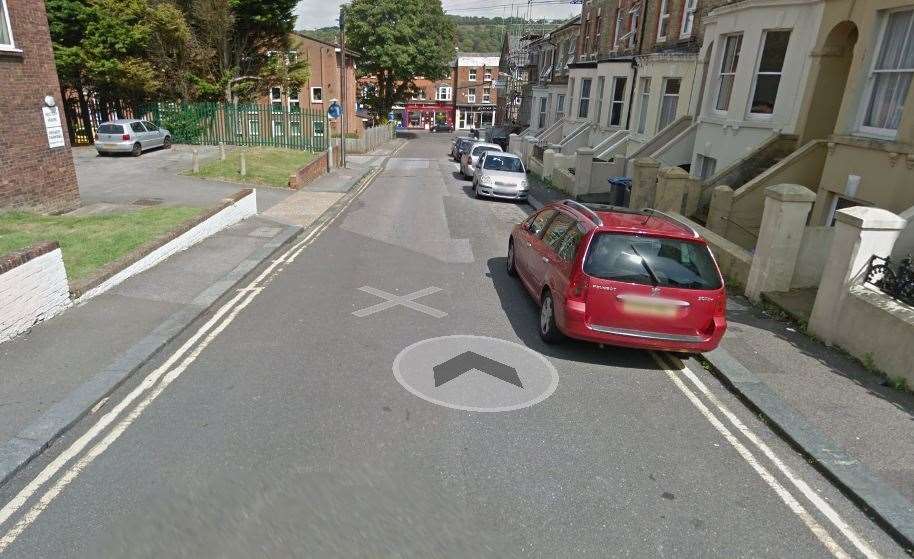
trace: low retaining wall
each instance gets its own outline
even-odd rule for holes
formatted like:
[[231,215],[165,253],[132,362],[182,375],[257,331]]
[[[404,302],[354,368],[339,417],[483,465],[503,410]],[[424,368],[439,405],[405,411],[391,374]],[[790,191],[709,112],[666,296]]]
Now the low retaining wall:
[[70,306],[69,289],[61,251],[56,242],[47,242],[34,245],[25,250],[0,257],[0,344],[28,330],[36,323],[53,317]]
[[705,239],[717,262],[722,275],[730,286],[742,288],[746,286],[752,262],[753,256],[750,252],[712,231],[679,214],[671,212],[668,215],[676,220],[693,228]]
[[852,286],[838,314],[839,318],[832,342],[866,363],[870,364],[892,378],[902,377],[906,379],[909,387],[914,387],[914,368],[912,364],[911,349],[914,345],[914,309],[894,299],[875,289],[862,285]]
[[[327,151],[323,151],[310,162],[288,178],[288,186],[293,189],[299,189],[315,180],[328,172],[328,156]],[[334,157],[336,158],[338,163],[338,157]]]
[[150,268],[174,254],[184,250],[218,232],[257,213],[256,190],[244,189],[224,201],[221,205],[206,213],[196,220],[173,232],[168,236],[138,250],[133,252],[126,258],[106,266],[101,272],[83,284],[74,287],[72,291],[77,303],[82,302],[105,292],[129,278]]

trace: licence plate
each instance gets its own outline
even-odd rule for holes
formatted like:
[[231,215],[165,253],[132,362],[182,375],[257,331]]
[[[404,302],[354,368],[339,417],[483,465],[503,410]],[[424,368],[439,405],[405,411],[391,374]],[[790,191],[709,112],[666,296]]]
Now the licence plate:
[[628,301],[622,304],[622,311],[629,314],[644,316],[663,318],[673,318],[676,314],[676,307],[668,305],[637,302]]

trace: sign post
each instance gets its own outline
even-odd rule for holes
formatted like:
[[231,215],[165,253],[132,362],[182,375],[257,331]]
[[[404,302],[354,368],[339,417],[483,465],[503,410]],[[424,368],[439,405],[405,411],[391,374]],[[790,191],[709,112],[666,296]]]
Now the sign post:
[[[329,121],[335,121],[342,116],[342,108],[338,100],[332,99],[327,110],[327,117]],[[333,138],[332,131],[328,131],[329,140],[328,141],[328,172],[333,166]],[[341,148],[346,139],[341,135]],[[344,166],[342,160],[340,166]]]

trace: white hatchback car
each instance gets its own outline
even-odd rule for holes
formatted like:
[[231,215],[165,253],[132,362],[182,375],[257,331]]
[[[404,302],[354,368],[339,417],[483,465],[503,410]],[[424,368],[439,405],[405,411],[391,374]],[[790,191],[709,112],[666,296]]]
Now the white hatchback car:
[[479,160],[476,166],[473,181],[474,193],[477,198],[484,196],[516,200],[526,200],[529,190],[529,186],[524,165],[519,157],[510,153],[487,151]]
[[498,144],[476,141],[466,150],[462,156],[460,164],[460,172],[466,179],[472,179],[475,167],[481,155],[489,151],[494,151],[503,152],[502,148]]

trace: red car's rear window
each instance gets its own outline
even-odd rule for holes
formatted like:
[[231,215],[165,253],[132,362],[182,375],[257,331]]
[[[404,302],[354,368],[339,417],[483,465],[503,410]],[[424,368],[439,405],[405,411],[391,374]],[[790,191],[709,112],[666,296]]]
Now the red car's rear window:
[[626,282],[677,288],[711,290],[719,289],[723,284],[707,245],[701,243],[678,239],[611,233],[598,233],[593,238],[584,261],[583,272],[595,277]]

